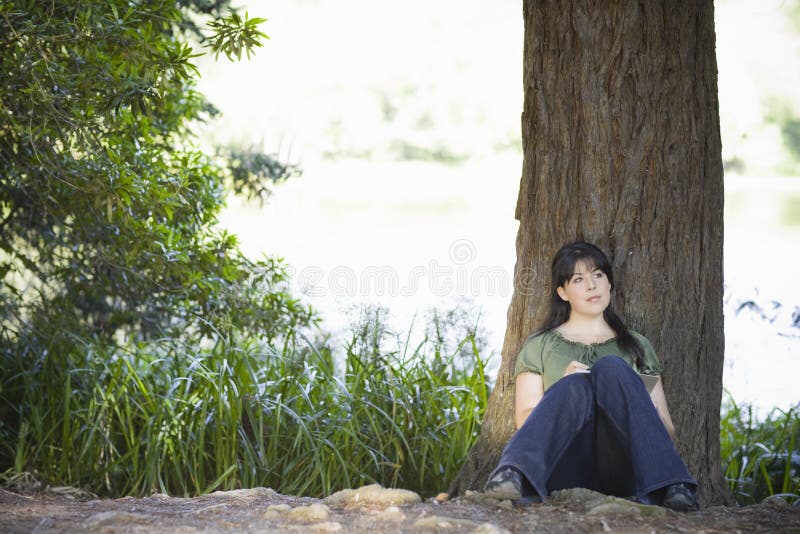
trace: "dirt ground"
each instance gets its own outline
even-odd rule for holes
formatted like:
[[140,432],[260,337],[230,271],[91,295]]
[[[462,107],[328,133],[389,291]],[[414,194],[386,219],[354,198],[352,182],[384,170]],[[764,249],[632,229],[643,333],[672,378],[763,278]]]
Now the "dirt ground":
[[196,498],[180,498],[157,494],[145,498],[95,499],[68,488],[54,488],[31,496],[0,489],[0,532],[62,533],[67,532],[286,532],[349,532],[374,534],[380,532],[473,532],[477,533],[532,532],[572,533],[577,532],[800,532],[800,507],[793,507],[778,498],[750,507],[714,507],[691,513],[678,513],[658,507],[640,505],[581,489],[558,492],[545,504],[514,508],[509,501],[494,501],[476,493],[441,502],[434,499],[423,502],[412,492],[370,486],[356,490],[344,490],[324,500],[281,495],[267,488],[219,492]]

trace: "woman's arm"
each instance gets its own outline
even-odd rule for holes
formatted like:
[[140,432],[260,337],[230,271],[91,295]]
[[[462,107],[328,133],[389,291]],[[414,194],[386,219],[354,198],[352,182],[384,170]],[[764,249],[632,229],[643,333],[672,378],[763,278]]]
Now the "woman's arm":
[[650,394],[652,400],[655,406],[660,419],[670,436],[674,442],[675,436],[675,431],[668,407],[660,376],[659,379],[654,388]]
[[516,428],[519,429],[542,398],[544,391],[542,375],[530,372],[523,372],[516,377],[515,386],[515,418]]

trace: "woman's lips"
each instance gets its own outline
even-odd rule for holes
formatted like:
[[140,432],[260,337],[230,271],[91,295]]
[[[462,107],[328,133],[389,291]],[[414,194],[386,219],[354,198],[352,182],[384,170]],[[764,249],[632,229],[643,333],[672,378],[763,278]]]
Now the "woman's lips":
[[599,296],[594,296],[587,299],[588,302],[595,302],[599,301],[601,297]]

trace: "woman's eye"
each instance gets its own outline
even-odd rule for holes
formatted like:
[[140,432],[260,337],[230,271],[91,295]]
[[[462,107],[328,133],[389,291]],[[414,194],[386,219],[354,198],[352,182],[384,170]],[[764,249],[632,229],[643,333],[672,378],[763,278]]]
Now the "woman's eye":
[[573,280],[574,283],[578,283],[582,282],[582,277],[575,277]]
[[595,273],[595,278],[602,278],[603,274],[602,272],[599,272]]

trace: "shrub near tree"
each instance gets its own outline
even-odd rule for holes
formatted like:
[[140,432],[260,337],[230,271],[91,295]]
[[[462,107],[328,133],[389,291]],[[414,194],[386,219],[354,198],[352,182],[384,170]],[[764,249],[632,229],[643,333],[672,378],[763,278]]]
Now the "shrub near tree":
[[[235,331],[273,338],[314,321],[314,315],[283,289],[287,273],[280,259],[251,260],[241,254],[235,237],[214,227],[228,187],[251,196],[264,194],[274,182],[287,179],[295,170],[264,155],[244,152],[210,155],[198,149],[193,128],[216,112],[195,88],[197,72],[191,62],[197,48],[237,59],[249,53],[267,37],[258,28],[263,21],[230,9],[230,1],[22,1],[0,1],[0,304],[2,372],[0,414],[4,444],[12,443],[23,408],[16,405],[22,369],[74,366],[64,356],[90,342],[106,346],[167,336],[194,341]],[[10,450],[0,452],[5,466]]]
[[239,251],[235,237],[215,228],[216,218],[224,202],[225,187],[231,185],[245,192],[262,191],[265,183],[287,178],[293,169],[262,157],[249,159],[238,154],[234,161],[207,156],[195,144],[193,125],[214,115],[214,109],[195,89],[194,52],[188,42],[198,40],[212,50],[236,57],[260,44],[259,20],[233,13],[222,17],[230,2],[4,2],[0,8],[0,62],[0,157],[3,167],[0,183],[2,254],[0,266],[5,345],[25,339],[64,343],[73,335],[110,341],[122,331],[144,338],[171,332],[206,334],[225,323],[269,333],[309,319],[308,312],[281,291],[248,291],[262,283],[271,288],[286,276],[279,261],[250,262]]

